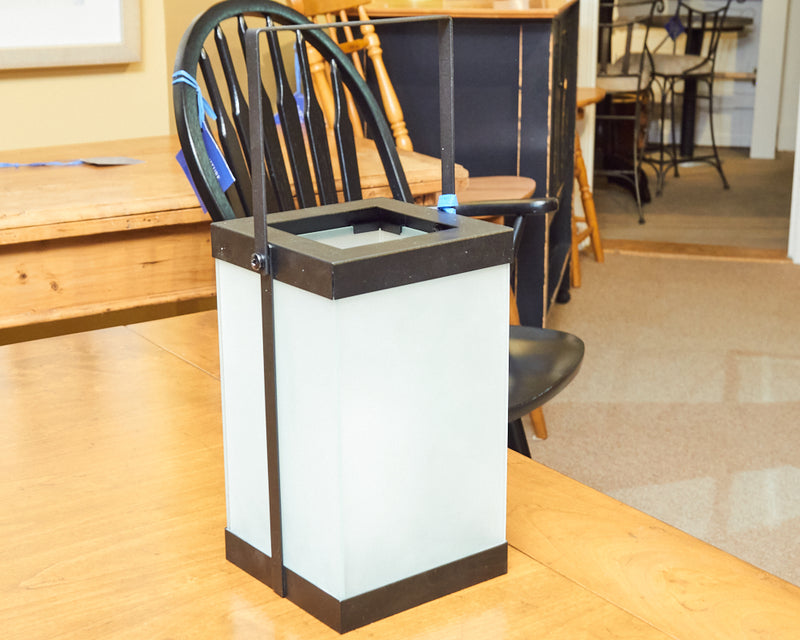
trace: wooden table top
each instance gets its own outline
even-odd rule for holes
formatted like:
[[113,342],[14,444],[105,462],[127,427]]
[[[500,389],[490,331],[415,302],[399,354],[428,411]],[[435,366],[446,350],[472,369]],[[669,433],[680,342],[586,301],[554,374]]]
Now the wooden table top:
[[[113,166],[95,166],[89,165],[0,168],[0,245],[170,224],[178,224],[210,220],[199,207],[195,196],[175,157],[180,146],[176,135],[15,151],[0,152],[0,162],[28,163],[119,156],[142,160],[140,164]],[[441,164],[439,160],[419,153],[401,151],[400,156],[413,195],[420,198],[433,197],[441,191]],[[363,139],[356,143],[364,197],[391,196],[373,142]],[[456,166],[457,185],[468,184],[468,174],[463,167]]]
[[606,92],[604,89],[597,87],[576,87],[576,106],[578,109],[582,109],[592,104],[595,104],[601,101],[605,98]]
[[[249,638],[316,639],[339,635],[225,560],[223,532],[225,525],[224,483],[216,315],[214,311],[0,347],[0,411],[4,432],[0,444],[0,532],[0,624],[5,639],[36,638]],[[719,640],[796,638],[800,623],[800,589],[538,464],[511,452],[508,464],[508,574],[350,632],[353,638],[487,639],[492,638]]]
[[371,17],[430,15],[448,15],[459,18],[518,19],[551,19],[578,0],[373,0],[366,7]]
[[92,222],[99,232],[116,231],[122,217],[128,218],[124,224],[148,224],[144,217],[166,211],[177,223],[209,219],[200,209],[196,198],[175,157],[179,147],[177,137],[164,136],[138,139],[1,152],[0,162],[30,163],[35,162],[64,161],[98,157],[121,156],[144,161],[140,164],[113,166],[95,166],[89,165],[0,168],[0,244],[80,235],[87,222]]

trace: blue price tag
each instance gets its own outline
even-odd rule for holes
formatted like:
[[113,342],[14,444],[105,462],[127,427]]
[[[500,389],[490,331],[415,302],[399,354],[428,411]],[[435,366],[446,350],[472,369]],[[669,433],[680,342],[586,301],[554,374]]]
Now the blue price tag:
[[438,199],[437,208],[440,212],[455,215],[458,204],[457,198],[455,194],[441,194]]
[[[202,126],[203,141],[216,177],[222,190],[225,191],[234,183],[235,179],[225,159],[214,138],[207,129],[204,122]],[[182,168],[193,189],[204,212],[207,212],[207,208],[200,197],[190,173],[182,150],[177,153],[176,159]]]
[[176,156],[177,161],[181,167],[193,190],[200,204],[203,211],[207,214],[207,209],[205,205],[200,197],[185,160],[183,150],[180,150]]
[[682,34],[686,31],[685,27],[679,17],[680,16],[675,15],[667,21],[664,27],[672,40],[675,40]]
[[203,140],[217,179],[223,191],[225,191],[234,183],[235,179],[224,157],[215,140],[208,130],[204,122],[202,125]]

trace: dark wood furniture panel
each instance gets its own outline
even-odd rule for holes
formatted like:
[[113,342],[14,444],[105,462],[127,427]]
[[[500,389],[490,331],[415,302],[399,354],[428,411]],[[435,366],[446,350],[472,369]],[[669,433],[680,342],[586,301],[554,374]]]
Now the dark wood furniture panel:
[[[548,17],[454,17],[454,45],[455,159],[474,176],[517,174],[533,178],[538,185],[536,195],[558,197],[562,205],[547,225],[530,222],[524,233],[519,261],[518,302],[523,325],[543,326],[548,308],[559,293],[567,300],[569,283],[566,278],[570,248],[578,21],[578,2],[573,2]],[[385,62],[390,70],[414,145],[419,152],[439,157],[438,100],[437,35],[435,24],[380,25]],[[372,10],[373,17],[392,12]]]

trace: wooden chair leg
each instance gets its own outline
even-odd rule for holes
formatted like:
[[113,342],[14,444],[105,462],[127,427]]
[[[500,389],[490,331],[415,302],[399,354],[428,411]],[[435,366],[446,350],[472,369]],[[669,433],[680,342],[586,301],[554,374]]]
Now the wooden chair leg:
[[590,233],[591,243],[596,260],[601,263],[605,261],[598,226],[596,212],[592,191],[589,185],[587,173],[580,145],[580,140],[576,130],[575,141],[575,174],[580,188],[581,198],[584,211],[584,218]]
[[548,435],[543,413],[542,408],[540,407],[531,412],[530,415],[533,425],[534,434],[540,439],[546,439]]
[[510,289],[509,320],[509,324],[513,326],[518,326],[521,324],[517,305],[515,296],[514,291]]
[[572,288],[580,288],[581,284],[581,280],[579,248],[580,238],[577,226],[578,219],[576,217],[573,204],[573,213],[571,222],[572,230],[571,256],[570,259],[570,283]]
[[604,255],[598,227],[596,212],[593,196],[589,183],[584,160],[579,142],[579,138],[576,134],[575,158],[576,172],[581,194],[581,201],[583,206],[586,223],[590,231],[591,243],[595,257],[598,262],[604,262]]

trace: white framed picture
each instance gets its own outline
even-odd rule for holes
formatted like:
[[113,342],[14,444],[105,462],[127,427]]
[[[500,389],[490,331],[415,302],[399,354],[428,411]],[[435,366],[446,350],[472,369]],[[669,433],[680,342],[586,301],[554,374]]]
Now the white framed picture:
[[13,69],[118,64],[139,61],[141,54],[140,11],[138,0],[7,0],[0,0],[0,69]]

